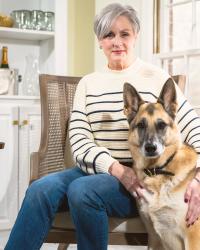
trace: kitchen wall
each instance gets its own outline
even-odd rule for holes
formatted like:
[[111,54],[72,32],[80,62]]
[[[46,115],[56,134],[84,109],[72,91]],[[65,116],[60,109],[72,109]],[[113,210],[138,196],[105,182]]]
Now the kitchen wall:
[[95,47],[94,40],[93,25],[95,6],[95,0],[68,0],[68,64],[69,66],[68,71],[68,75],[82,76],[93,71],[94,69],[94,45]]

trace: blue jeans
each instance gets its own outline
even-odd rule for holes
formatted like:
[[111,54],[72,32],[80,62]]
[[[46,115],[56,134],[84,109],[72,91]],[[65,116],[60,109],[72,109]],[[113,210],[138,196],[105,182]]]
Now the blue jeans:
[[108,241],[108,216],[121,217],[133,217],[138,215],[134,199],[116,178],[107,174],[88,175],[76,167],[59,172],[51,174],[40,179],[32,183],[28,189],[6,246],[4,250],[39,250],[50,228],[56,212],[62,200],[66,198],[76,230],[78,250],[106,250]]

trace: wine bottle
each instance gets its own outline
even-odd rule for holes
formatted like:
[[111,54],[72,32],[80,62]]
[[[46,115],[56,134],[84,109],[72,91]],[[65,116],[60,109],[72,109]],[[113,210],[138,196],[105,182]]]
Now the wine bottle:
[[2,49],[2,57],[1,64],[1,68],[9,68],[8,59],[8,48],[4,46]]

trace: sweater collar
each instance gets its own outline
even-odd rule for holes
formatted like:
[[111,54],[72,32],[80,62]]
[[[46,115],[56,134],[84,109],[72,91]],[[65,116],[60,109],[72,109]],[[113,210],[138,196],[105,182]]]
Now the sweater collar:
[[130,72],[135,73],[140,67],[142,63],[142,60],[138,58],[136,58],[132,64],[128,67],[124,69],[120,70],[113,70],[109,68],[107,67],[109,66],[105,66],[104,68],[104,72],[105,72],[113,74],[117,74],[122,75],[125,73]]

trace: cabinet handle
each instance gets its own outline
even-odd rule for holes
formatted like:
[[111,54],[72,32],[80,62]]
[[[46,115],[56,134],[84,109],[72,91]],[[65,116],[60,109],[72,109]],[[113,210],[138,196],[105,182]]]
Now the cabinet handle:
[[19,125],[19,121],[17,120],[13,120],[12,124],[15,125]]
[[20,123],[20,128],[24,126],[28,125],[29,121],[28,123],[28,120],[23,120],[21,124]]

